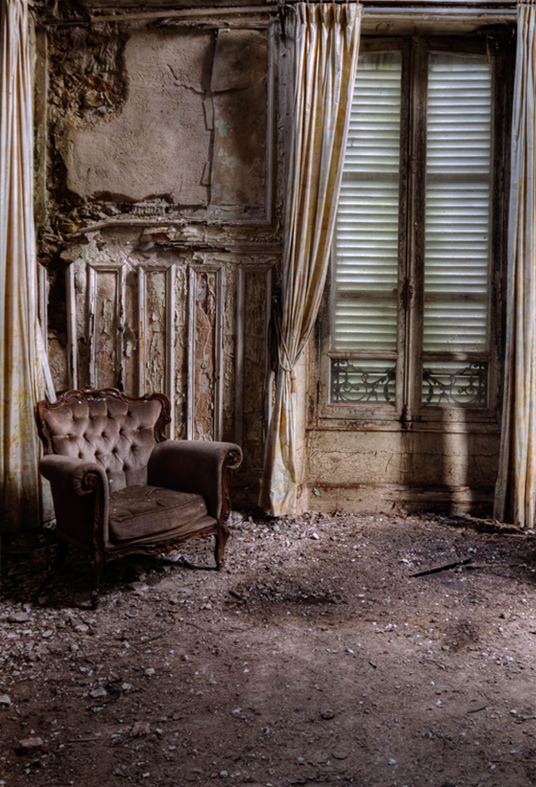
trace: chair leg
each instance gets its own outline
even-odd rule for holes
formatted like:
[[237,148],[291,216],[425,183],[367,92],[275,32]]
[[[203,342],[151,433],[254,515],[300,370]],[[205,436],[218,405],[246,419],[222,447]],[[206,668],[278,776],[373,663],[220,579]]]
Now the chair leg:
[[97,603],[103,579],[104,560],[104,556],[99,550],[95,550],[94,557],[91,563],[94,573],[94,588],[91,594],[92,603],[95,608]]
[[225,522],[219,523],[219,531],[215,538],[215,546],[214,555],[218,571],[222,567],[224,560],[224,553],[226,544],[230,534],[230,530]]
[[54,571],[58,571],[63,565],[66,559],[68,552],[69,547],[68,543],[60,539],[57,544],[56,554],[53,562],[52,569]]

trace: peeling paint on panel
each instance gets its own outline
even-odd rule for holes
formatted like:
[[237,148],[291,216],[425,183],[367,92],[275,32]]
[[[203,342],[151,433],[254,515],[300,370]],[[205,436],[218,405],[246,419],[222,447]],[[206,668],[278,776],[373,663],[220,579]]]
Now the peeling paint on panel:
[[96,282],[97,282],[95,323],[97,368],[95,380],[97,387],[118,387],[118,371],[116,363],[116,356],[118,321],[118,315],[116,310],[118,279],[118,273],[96,271]]
[[245,269],[244,323],[246,327],[244,343],[244,381],[257,380],[257,385],[245,384],[243,395],[243,441],[245,468],[262,468],[263,458],[263,446],[265,387],[262,383],[266,377],[266,350],[267,346],[266,325],[267,320],[266,309],[266,272],[258,269],[249,271]]
[[212,46],[212,38],[209,32],[187,33],[145,29],[132,35],[126,44],[124,53],[125,67],[128,77],[128,94],[121,113],[105,122],[82,127],[72,124],[64,130],[63,156],[67,167],[67,185],[70,190],[82,197],[93,197],[106,193],[118,195],[120,199],[138,201],[155,195],[166,196],[171,204],[207,205],[207,189],[201,185],[202,172],[210,151],[210,132],[206,131],[203,107],[206,51]]
[[89,375],[89,340],[90,328],[88,323],[87,296],[87,277],[86,262],[83,258],[73,263],[74,273],[75,295],[75,305],[76,309],[75,318],[75,335],[73,338],[75,345],[75,352],[77,355],[78,379],[72,382],[77,387],[85,387],[90,384]]
[[267,136],[269,40],[266,32],[247,30],[219,30],[217,39],[211,86],[213,94],[215,135],[212,174],[211,202],[220,205],[239,205],[245,213],[264,210],[266,202],[266,190]]
[[195,336],[195,371],[194,375],[196,404],[195,419],[195,439],[213,439],[214,433],[215,367],[215,360],[214,351],[215,347],[216,285],[214,273],[198,272],[196,278],[195,323],[196,327]]
[[123,339],[124,388],[128,395],[135,395],[137,391],[137,360],[138,342],[137,319],[137,304],[138,278],[137,271],[129,267],[126,274],[125,287],[125,301],[123,305],[125,314],[125,327]]
[[177,271],[175,281],[175,310],[174,321],[175,343],[175,377],[174,381],[175,403],[175,410],[173,414],[174,428],[174,439],[186,439],[186,433],[187,381],[188,381],[187,368],[188,361],[187,332],[187,273],[185,264],[177,265]]
[[218,259],[222,264],[222,274],[224,278],[224,289],[225,295],[223,319],[222,395],[222,411],[221,440],[233,442],[234,438],[236,367],[235,351],[236,337],[236,301],[238,265],[234,264],[237,258],[218,254]]
[[166,378],[166,274],[162,271],[152,272],[147,270],[146,277],[146,385],[147,391],[165,392]]

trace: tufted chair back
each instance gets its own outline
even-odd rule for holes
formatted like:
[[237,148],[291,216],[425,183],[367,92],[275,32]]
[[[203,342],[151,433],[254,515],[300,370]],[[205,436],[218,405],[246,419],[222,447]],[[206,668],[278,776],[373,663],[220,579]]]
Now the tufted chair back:
[[110,483],[110,491],[119,491],[128,486],[142,486],[147,484],[147,466],[151,452],[156,443],[164,439],[163,430],[169,420],[169,402],[163,394],[147,395],[140,399],[133,399],[113,389],[94,390],[86,389],[82,391],[72,391],[61,397],[54,403],[43,402],[38,405],[37,419],[46,454],[54,454],[96,462],[104,468]]

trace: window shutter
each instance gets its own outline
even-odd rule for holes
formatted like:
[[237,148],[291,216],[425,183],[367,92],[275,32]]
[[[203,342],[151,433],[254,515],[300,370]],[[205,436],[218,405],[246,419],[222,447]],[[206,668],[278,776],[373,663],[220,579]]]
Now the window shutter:
[[402,57],[400,52],[368,53],[359,58],[343,177],[334,237],[332,348],[338,350],[396,351],[397,314],[399,179],[400,122]]
[[485,56],[450,53],[429,55],[427,134],[426,232],[425,249],[425,292],[423,346],[425,352],[452,351],[488,351],[488,312],[490,267],[492,75],[490,63]]

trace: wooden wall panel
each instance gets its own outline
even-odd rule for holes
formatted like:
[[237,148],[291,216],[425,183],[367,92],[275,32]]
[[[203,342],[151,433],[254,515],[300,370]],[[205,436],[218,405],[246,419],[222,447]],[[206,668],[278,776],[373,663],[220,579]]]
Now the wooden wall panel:
[[[170,397],[173,419],[172,437],[203,440],[234,439],[244,448],[244,468],[258,474],[263,464],[263,449],[271,390],[263,383],[269,378],[267,350],[274,262],[255,262],[253,258],[193,261],[191,256],[178,254],[169,261],[152,257],[149,262],[130,257],[115,265],[106,259],[77,260],[69,267],[67,276],[69,336],[73,386],[123,387],[128,394],[141,395],[148,391],[162,391]],[[224,395],[226,414],[223,418]]]
[[90,265],[88,270],[87,291],[89,326],[89,385],[100,388],[108,387],[123,388],[123,350],[122,341],[124,330],[125,274],[125,265],[109,267]]
[[188,439],[221,439],[222,405],[223,315],[223,266],[219,263],[211,264],[192,264],[189,270],[189,302],[188,343],[189,349],[188,372],[188,408],[187,435]]
[[174,344],[174,369],[175,367],[173,386],[174,406],[172,410],[174,430],[173,435],[175,439],[185,439],[187,435],[188,345],[188,271],[187,265],[176,265],[174,290],[175,306],[173,320]]
[[[244,468],[261,470],[263,462],[264,435],[266,428],[266,409],[271,398],[269,386],[261,385],[263,381],[270,379],[268,367],[267,348],[271,303],[273,268],[271,264],[241,265],[239,269],[237,301],[236,384],[235,411],[235,441],[242,446],[244,453]],[[252,386],[251,381],[257,382]]]

